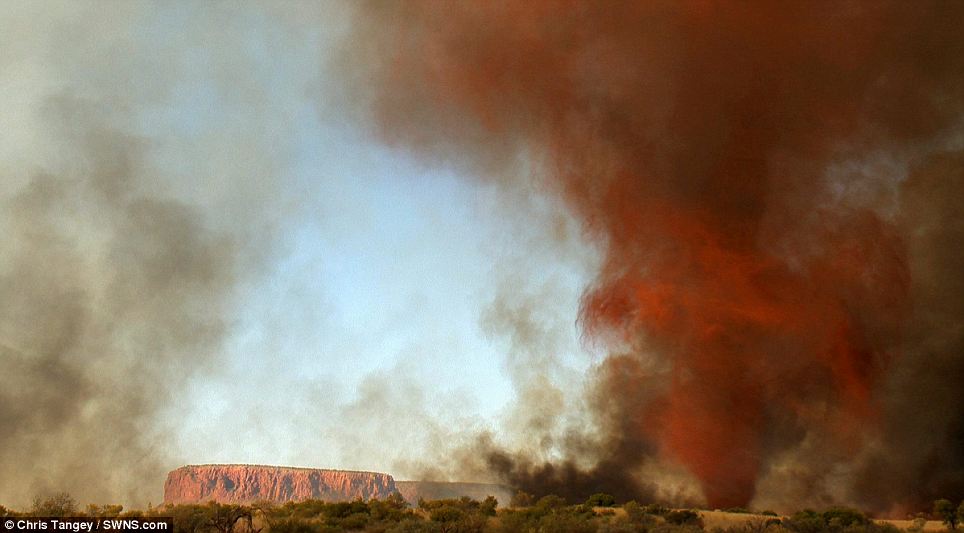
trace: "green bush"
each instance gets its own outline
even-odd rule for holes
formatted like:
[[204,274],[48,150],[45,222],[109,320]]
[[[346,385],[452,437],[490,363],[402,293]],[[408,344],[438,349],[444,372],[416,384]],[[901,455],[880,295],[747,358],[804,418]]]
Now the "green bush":
[[892,524],[878,524],[869,519],[866,515],[859,511],[847,508],[832,508],[819,513],[812,510],[799,511],[781,523],[784,528],[794,533],[884,533],[898,531]]
[[933,507],[935,517],[939,519],[951,530],[955,529],[959,521],[958,510],[950,500],[944,499],[939,499],[934,502]]
[[566,506],[566,501],[562,497],[555,495],[548,495],[541,498],[536,502],[535,507],[542,510],[548,510],[561,508]]
[[794,514],[783,523],[784,527],[795,533],[822,533],[827,530],[827,525],[820,514],[810,509],[805,509]]
[[521,490],[518,490],[512,497],[509,503],[510,507],[529,507],[533,505],[535,500],[533,495],[528,493]]
[[353,515],[360,514],[367,515],[371,512],[367,503],[361,500],[357,500],[350,502],[339,502],[327,504],[321,508],[323,513],[330,518],[339,519],[343,519]]
[[[380,500],[325,503],[317,500],[278,505],[262,502],[250,505],[240,505],[211,503],[204,505],[168,505],[143,511],[122,512],[122,507],[113,505],[88,505],[84,511],[88,516],[119,515],[172,516],[174,521],[174,533],[546,533],[697,533],[703,530],[702,516],[695,510],[670,510],[658,504],[643,506],[633,500],[624,504],[621,511],[612,508],[612,497],[599,492],[582,504],[570,505],[560,496],[546,495],[533,505],[496,510],[498,502],[491,495],[481,502],[465,497],[456,499],[420,500],[420,511],[412,510],[400,495]],[[764,516],[750,517],[746,524],[728,529],[715,528],[713,533],[900,533],[892,524],[875,522],[856,509],[836,507],[821,511],[804,510],[782,520],[771,512],[763,511]],[[62,509],[77,505],[63,496],[59,501],[36,499],[32,512],[57,505]],[[943,503],[934,509],[956,513],[959,508]],[[0,515],[10,516],[11,510],[0,506]],[[743,512],[743,508],[730,508],[728,512]]]
[[39,496],[34,498],[30,513],[32,516],[64,517],[77,515],[78,511],[76,502],[70,494],[65,492],[62,492],[46,498]]
[[319,533],[323,525],[317,522],[313,522],[300,518],[286,518],[270,524],[270,533]]
[[88,504],[84,514],[90,517],[118,517],[123,511],[123,505],[109,504],[102,505]]
[[645,531],[655,525],[656,520],[653,515],[646,512],[644,507],[634,501],[630,501],[623,505],[623,508],[626,513],[626,521],[638,531]]
[[601,493],[597,493],[590,496],[587,500],[585,504],[594,507],[613,507],[615,504],[615,498],[609,494]]
[[480,503],[479,507],[479,511],[482,515],[487,516],[496,516],[497,512],[496,509],[498,505],[498,502],[496,498],[490,495],[489,495]]
[[674,510],[665,514],[664,517],[667,523],[675,525],[691,525],[702,526],[702,521],[699,514],[691,510]]
[[208,518],[206,510],[203,506],[197,505],[179,505],[171,508],[171,515],[173,518],[174,529],[176,533],[193,533],[202,531],[208,528]]
[[441,533],[441,528],[439,524],[431,522],[419,520],[404,520],[396,524],[385,530],[385,533]]
[[358,530],[363,529],[369,524],[369,515],[366,513],[354,513],[341,519],[338,525],[345,530]]
[[663,516],[669,512],[669,509],[657,503],[647,504],[644,508],[643,506],[643,511],[648,514],[656,516]]
[[434,522],[447,523],[452,522],[456,522],[464,517],[465,515],[464,511],[456,507],[449,505],[444,505],[446,506],[436,507],[430,511],[430,520]]
[[555,512],[544,515],[539,521],[539,527],[538,531],[541,533],[595,533],[597,529],[594,523],[586,519],[584,515],[573,514],[564,512]]
[[828,526],[835,527],[844,528],[857,525],[866,525],[869,521],[866,515],[859,511],[848,508],[831,508],[822,513],[823,520]]

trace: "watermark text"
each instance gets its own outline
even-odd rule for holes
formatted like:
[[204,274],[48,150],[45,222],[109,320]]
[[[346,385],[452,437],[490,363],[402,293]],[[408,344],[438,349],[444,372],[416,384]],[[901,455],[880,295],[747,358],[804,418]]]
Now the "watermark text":
[[173,532],[173,519],[169,517],[128,517],[124,518],[112,517],[95,518],[91,517],[7,517],[0,520],[2,527],[0,532],[77,533],[91,533],[101,531],[130,532],[150,531]]

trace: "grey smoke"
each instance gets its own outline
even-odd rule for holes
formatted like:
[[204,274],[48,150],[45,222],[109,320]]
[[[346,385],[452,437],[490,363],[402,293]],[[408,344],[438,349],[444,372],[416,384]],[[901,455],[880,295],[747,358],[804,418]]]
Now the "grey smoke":
[[[182,389],[189,378],[216,371],[223,362],[223,343],[235,320],[234,301],[244,283],[257,277],[276,250],[273,238],[284,195],[277,183],[288,156],[283,119],[297,103],[286,94],[267,95],[256,58],[243,49],[248,21],[224,4],[160,6],[135,2],[97,3],[50,2],[0,5],[0,95],[4,100],[0,121],[0,359],[0,503],[22,508],[36,495],[68,490],[82,504],[115,502],[137,507],[159,502],[164,472],[179,461],[172,443],[172,414],[186,411]],[[181,129],[198,107],[182,95],[210,90],[208,112],[188,129]]]

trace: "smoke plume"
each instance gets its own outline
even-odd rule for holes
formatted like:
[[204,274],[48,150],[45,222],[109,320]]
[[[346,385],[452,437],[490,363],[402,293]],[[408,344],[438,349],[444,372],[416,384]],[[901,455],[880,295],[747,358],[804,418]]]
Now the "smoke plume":
[[[36,174],[25,187],[3,202],[4,243],[0,281],[0,336],[5,367],[0,415],[4,429],[0,438],[4,474],[0,493],[8,495],[60,490],[106,498],[114,474],[144,479],[164,467],[151,442],[161,442],[162,434],[148,424],[149,417],[166,398],[168,389],[216,347],[225,326],[221,307],[233,277],[234,249],[230,240],[204,230],[201,214],[185,205],[141,193],[138,172],[139,142],[116,131],[98,128],[95,111],[78,102],[64,100],[52,103],[52,113],[76,124],[94,123],[66,134],[79,146],[78,171],[69,175]],[[23,461],[24,457],[43,458],[39,465]]]
[[804,499],[866,505],[881,511],[914,506],[937,495],[964,497],[961,251],[961,130],[964,105],[964,5],[955,3],[857,2],[742,4],[723,2],[462,2],[368,3],[358,9],[348,60],[383,140],[437,160],[461,160],[482,176],[517,172],[520,158],[530,160],[530,177],[565,204],[604,255],[594,283],[585,290],[579,321],[588,340],[608,348],[610,355],[596,368],[588,398],[594,431],[572,435],[564,457],[544,462],[524,452],[488,447],[488,467],[506,481],[536,493],[612,492],[623,498],[652,496],[651,467],[682,468],[695,479],[706,503],[715,507],[745,505],[754,500],[792,506]]
[[[197,124],[189,131],[172,129],[184,111],[176,98],[204,86],[220,92],[209,113],[242,105],[260,125],[266,105],[252,80],[239,74],[252,71],[246,61],[226,51],[238,49],[231,27],[239,22],[214,9],[195,12],[195,23],[224,30],[198,32],[188,26],[174,41],[165,37],[162,18],[151,18],[152,6],[134,3],[113,4],[108,18],[100,4],[37,4],[4,7],[0,29],[3,143],[0,166],[0,503],[23,509],[34,497],[67,490],[81,503],[120,503],[140,507],[159,502],[164,473],[176,462],[166,410],[182,413],[190,407],[176,401],[187,379],[218,367],[238,285],[258,271],[263,257],[269,255],[273,204],[277,202],[273,176],[278,160],[244,117],[231,124]],[[215,78],[200,79],[211,67],[231,85]]]

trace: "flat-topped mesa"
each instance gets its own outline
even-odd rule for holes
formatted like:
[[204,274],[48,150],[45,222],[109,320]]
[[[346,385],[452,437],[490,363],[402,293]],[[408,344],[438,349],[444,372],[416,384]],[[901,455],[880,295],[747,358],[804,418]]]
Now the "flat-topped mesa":
[[225,464],[183,466],[168,473],[164,489],[164,502],[172,504],[205,503],[213,500],[222,503],[248,503],[263,500],[279,503],[312,499],[327,501],[351,501],[357,499],[383,499],[396,492],[395,482],[391,475],[382,473],[255,465]]

